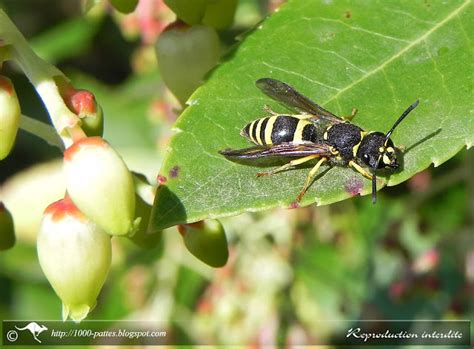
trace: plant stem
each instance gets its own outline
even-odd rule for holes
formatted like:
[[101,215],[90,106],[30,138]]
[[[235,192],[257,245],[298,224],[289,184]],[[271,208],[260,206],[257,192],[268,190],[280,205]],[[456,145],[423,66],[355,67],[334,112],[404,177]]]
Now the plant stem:
[[11,20],[1,8],[0,10],[0,43],[11,46],[11,59],[17,63],[34,86],[40,96],[48,111],[53,125],[66,147],[72,144],[72,139],[67,129],[73,127],[79,123],[79,118],[69,110],[60,94],[57,86],[55,82],[54,77],[60,76],[67,80],[67,78],[57,68],[39,58],[29,45],[27,41]]

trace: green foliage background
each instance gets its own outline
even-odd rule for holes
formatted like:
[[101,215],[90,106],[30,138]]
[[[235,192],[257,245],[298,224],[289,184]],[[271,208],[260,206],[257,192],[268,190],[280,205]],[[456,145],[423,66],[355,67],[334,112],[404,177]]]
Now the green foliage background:
[[[407,153],[405,171],[390,177],[389,184],[405,183],[383,189],[375,206],[364,196],[321,207],[310,206],[296,210],[276,209],[221,219],[231,246],[229,265],[217,271],[204,265],[189,254],[175,228],[165,229],[163,245],[151,250],[143,250],[122,239],[115,239],[113,268],[90,319],[120,320],[129,317],[167,323],[167,330],[183,343],[207,342],[244,344],[257,342],[267,334],[276,342],[301,335],[309,341],[332,335],[336,329],[320,320],[407,319],[472,319],[474,197],[474,153],[471,149],[445,161],[466,144],[473,145],[471,115],[466,112],[472,105],[472,47],[466,47],[473,23],[467,19],[473,5],[461,2],[406,1],[400,14],[396,2],[378,2],[385,10],[339,2],[335,5],[322,1],[311,7],[285,7],[256,30],[247,33],[242,45],[233,50],[191,99],[191,105],[174,127],[184,130],[173,139],[162,173],[166,174],[175,164],[181,165],[181,182],[169,183],[170,195],[190,197],[193,218],[286,205],[300,187],[307,169],[279,175],[263,185],[253,177],[257,168],[229,164],[216,153],[221,148],[247,146],[237,131],[248,121],[260,116],[264,103],[280,109],[254,87],[253,82],[264,74],[283,79],[338,114],[348,114],[353,106],[359,108],[358,124],[368,129],[387,129],[400,112],[419,96],[422,104],[398,131],[394,140],[408,147],[441,128],[441,132]],[[75,6],[49,6],[50,11],[38,11],[36,2],[5,1],[1,3],[41,56],[58,65],[77,86],[94,91],[106,116],[105,136],[122,154],[131,168],[154,177],[160,168],[172,126],[165,116],[150,117],[153,102],[164,100],[164,89],[154,66],[131,68],[134,56],[142,47],[138,38],[125,40],[112,17],[83,18]],[[34,240],[19,234],[16,247],[0,254],[0,319],[59,319],[61,305],[39,268]],[[0,164],[0,187],[30,165],[61,157],[60,151],[21,131],[14,153]],[[345,180],[357,175],[343,168],[320,178],[309,194],[306,204],[320,196],[323,202],[339,201]],[[23,114],[48,122],[47,114],[30,86],[13,66],[6,67],[21,100]],[[236,34],[251,29],[247,18],[263,18],[267,4],[241,0],[236,25],[220,35],[228,45]],[[308,38],[316,29],[325,32],[324,39],[337,32],[341,38],[336,47],[314,46]],[[380,70],[353,87],[347,87],[369,72],[401,51],[400,59],[388,65],[385,76]],[[452,20],[408,50],[402,50],[452,14]],[[361,42],[352,42],[346,37],[348,26],[359,26],[382,36],[356,30]],[[316,84],[315,80],[347,91],[336,96],[335,90]],[[429,168],[406,182],[408,178],[427,167],[433,161],[443,166]],[[303,19],[313,15],[312,10],[329,21]],[[237,191],[233,183],[241,183],[242,192]],[[196,162],[207,164],[200,169],[193,166]],[[289,35],[287,47],[280,39]],[[203,148],[189,149],[195,144],[203,144]],[[449,75],[439,73],[449,66]],[[210,172],[221,173],[220,177],[210,176]],[[223,202],[236,206],[223,208]]]

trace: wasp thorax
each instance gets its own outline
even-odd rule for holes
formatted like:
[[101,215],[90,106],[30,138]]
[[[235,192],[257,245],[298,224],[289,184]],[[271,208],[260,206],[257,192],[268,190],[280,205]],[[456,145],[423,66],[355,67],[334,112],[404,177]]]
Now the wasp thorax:
[[385,139],[385,135],[380,132],[374,132],[368,134],[363,138],[357,153],[357,157],[366,165],[372,168],[379,168],[379,169],[387,167],[396,168],[398,167],[395,148],[391,139]]

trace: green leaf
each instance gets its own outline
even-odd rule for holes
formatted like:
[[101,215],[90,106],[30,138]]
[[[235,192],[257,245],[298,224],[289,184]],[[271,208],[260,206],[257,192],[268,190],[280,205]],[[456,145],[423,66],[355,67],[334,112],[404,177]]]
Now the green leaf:
[[[312,1],[294,0],[285,5],[246,37],[243,41],[209,77],[206,83],[193,94],[186,109],[175,126],[177,133],[172,139],[168,156],[164,162],[161,173],[168,180],[157,195],[151,223],[155,230],[176,224],[277,207],[288,207],[300,191],[308,172],[308,168],[287,171],[274,176],[258,178],[254,175],[263,169],[227,161],[218,151],[227,148],[244,148],[252,145],[238,133],[246,123],[265,115],[262,108],[267,103],[276,111],[287,111],[259,91],[253,83],[260,77],[271,77],[284,81],[338,115],[349,115],[353,106],[360,110],[353,122],[366,130],[387,131],[404,110],[418,98],[421,103],[395,131],[392,137],[396,145],[405,147],[401,170],[378,179],[378,188],[403,182],[432,163],[437,167],[465,147],[474,144],[474,124],[472,120],[472,48],[469,34],[474,31],[473,7],[470,1],[415,1],[393,2]],[[300,204],[323,205],[349,198],[352,192],[370,193],[370,182],[352,169],[337,167],[321,172]]]

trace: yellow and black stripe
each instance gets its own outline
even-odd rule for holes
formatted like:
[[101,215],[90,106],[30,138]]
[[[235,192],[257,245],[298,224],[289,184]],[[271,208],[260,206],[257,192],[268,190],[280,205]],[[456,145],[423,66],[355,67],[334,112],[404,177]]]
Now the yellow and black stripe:
[[307,120],[304,116],[294,115],[274,115],[264,118],[258,119],[247,124],[241,132],[241,134],[249,139],[256,144],[261,145],[274,145],[289,142],[299,143],[300,142],[315,142],[317,137],[317,132],[313,123]]

